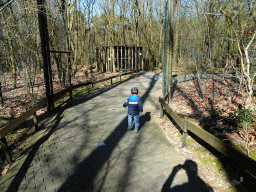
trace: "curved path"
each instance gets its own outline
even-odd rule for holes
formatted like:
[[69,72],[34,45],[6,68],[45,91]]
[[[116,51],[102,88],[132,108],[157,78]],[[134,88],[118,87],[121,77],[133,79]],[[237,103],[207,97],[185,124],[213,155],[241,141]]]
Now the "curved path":
[[[81,191],[134,192],[139,191],[144,192],[159,191],[212,191],[197,174],[197,166],[192,160],[183,160],[170,144],[154,120],[151,116],[156,98],[154,93],[158,92],[162,92],[162,74],[150,72],[148,73],[141,73],[140,77],[115,85],[99,94],[88,97],[84,96],[77,99],[66,109],[56,114],[43,131],[41,131],[31,148],[13,164],[8,172],[0,182],[0,191],[15,191],[26,192],[45,191],[49,192],[54,191],[73,191],[77,192]],[[122,107],[124,102],[130,94],[130,89],[135,86],[138,87],[143,103],[144,112],[141,116],[141,121],[139,134],[132,131],[127,131],[127,109]]]

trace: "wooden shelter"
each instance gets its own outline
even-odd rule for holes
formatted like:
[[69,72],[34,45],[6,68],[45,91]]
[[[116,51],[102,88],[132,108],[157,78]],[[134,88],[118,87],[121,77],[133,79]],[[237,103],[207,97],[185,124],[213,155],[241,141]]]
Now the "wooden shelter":
[[96,66],[98,70],[103,72],[108,71],[113,72],[120,71],[135,70],[139,70],[143,68],[143,60],[142,47],[128,46],[112,46],[114,47],[106,46],[108,47],[103,47],[99,49],[96,49]]

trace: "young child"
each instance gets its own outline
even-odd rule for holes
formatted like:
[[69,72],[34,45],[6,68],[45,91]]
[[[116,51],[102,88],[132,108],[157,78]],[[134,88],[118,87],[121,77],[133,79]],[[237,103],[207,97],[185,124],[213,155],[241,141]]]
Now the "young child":
[[138,89],[135,87],[131,89],[131,94],[127,100],[123,105],[123,107],[127,107],[128,105],[128,130],[131,130],[132,128],[132,124],[134,118],[135,124],[135,132],[138,133],[139,125],[139,113],[142,112],[143,112],[142,102],[139,96],[138,95]]

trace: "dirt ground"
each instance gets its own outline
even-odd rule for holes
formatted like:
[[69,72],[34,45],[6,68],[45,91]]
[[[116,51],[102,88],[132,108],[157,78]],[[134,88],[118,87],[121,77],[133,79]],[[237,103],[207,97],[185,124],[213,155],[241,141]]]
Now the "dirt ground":
[[[178,84],[174,93],[171,101],[169,105],[175,112],[183,117],[188,120],[192,120],[198,126],[205,129],[215,136],[223,140],[230,140],[235,145],[240,145],[246,148],[247,135],[244,131],[238,130],[236,126],[232,117],[235,111],[244,107],[247,96],[246,89],[237,82],[231,79],[214,79],[214,83],[212,79],[201,79],[201,89],[196,81],[190,81]],[[248,143],[252,150],[255,149],[256,145],[255,118],[252,126],[249,130]],[[256,104],[256,98],[254,95],[251,102],[250,108],[255,116]],[[201,96],[204,95],[204,98]],[[254,89],[256,88],[254,85]]]

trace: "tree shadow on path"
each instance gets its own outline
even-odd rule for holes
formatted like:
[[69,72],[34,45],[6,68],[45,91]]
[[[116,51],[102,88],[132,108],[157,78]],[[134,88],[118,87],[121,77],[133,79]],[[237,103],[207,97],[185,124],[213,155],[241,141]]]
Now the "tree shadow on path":
[[[121,84],[130,80],[134,78],[132,77],[129,78],[120,82],[107,87],[97,91],[79,96],[80,97],[77,97],[71,102],[66,103],[66,105],[62,106],[57,109],[55,109],[54,113],[46,113],[39,116],[38,115],[38,120],[41,121],[47,119],[49,119],[55,115],[54,119],[49,122],[47,120],[47,124],[42,123],[40,126],[40,130],[44,133],[46,131],[47,133],[34,143],[26,147],[21,154],[22,155],[27,155],[26,159],[25,160],[22,164],[17,173],[17,174],[7,179],[7,181],[11,179],[12,179],[11,183],[8,188],[6,192],[18,191],[18,190],[28,171],[31,166],[31,164],[37,153],[41,145],[47,141],[55,131],[59,129],[59,124],[61,123],[63,116],[64,118],[63,112],[69,108],[73,107],[98,96],[113,89]],[[50,128],[45,129],[43,128],[49,124],[53,123]]]
[[19,187],[20,187],[21,183],[25,177],[26,174],[31,165],[32,162],[41,145],[42,144],[48,140],[49,138],[57,128],[61,121],[63,117],[62,112],[61,112],[55,117],[54,121],[53,119],[54,124],[50,129],[48,133],[37,141],[36,143],[32,145],[31,150],[27,151],[28,155],[25,160],[18,172],[15,176],[10,185],[7,191],[8,192],[14,192],[18,191]]
[[[92,151],[90,155],[86,157],[84,161],[79,164],[74,171],[74,175],[73,173],[58,190],[59,191],[101,191],[102,184],[100,189],[94,189],[94,182],[99,172],[103,167],[105,163],[109,160],[114,150],[118,145],[119,141],[123,138],[127,130],[128,122],[128,117],[125,117],[119,124],[115,129],[103,142],[106,145],[97,147],[94,151]],[[151,79],[150,83],[150,87],[149,87],[141,98],[142,102],[144,103],[149,95],[155,84],[158,78],[155,78],[160,74],[155,74]],[[148,118],[149,114],[147,112],[142,118],[142,124],[140,127],[146,123],[143,121],[150,119]],[[106,171],[105,175],[109,174]],[[104,180],[100,183],[105,182]],[[118,179],[120,178],[115,178]]]
[[[190,160],[186,160],[184,164],[182,165],[180,165],[180,164],[174,167],[171,174],[164,184],[162,188],[161,192],[182,192],[186,191],[193,192],[211,192],[214,190],[204,182],[198,175],[198,169],[197,165],[194,161]],[[176,185],[172,187],[175,177],[181,169],[184,169],[186,172],[188,178],[188,182],[181,185]]]

